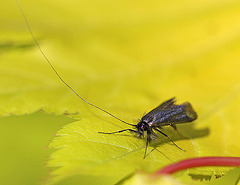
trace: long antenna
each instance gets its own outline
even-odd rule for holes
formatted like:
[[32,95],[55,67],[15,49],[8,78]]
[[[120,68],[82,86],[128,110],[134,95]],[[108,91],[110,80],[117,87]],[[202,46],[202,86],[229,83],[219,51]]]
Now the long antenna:
[[77,96],[83,101],[88,104],[106,113],[116,119],[126,124],[133,126],[136,126],[134,125],[122,120],[116,116],[112,114],[106,110],[103,109],[89,102],[83,98],[69,85],[64,81],[56,70],[47,57],[41,48],[33,33],[28,21],[18,0],[16,0],[16,2],[24,19],[28,29],[34,41],[41,53],[48,63],[54,72],[63,83]]

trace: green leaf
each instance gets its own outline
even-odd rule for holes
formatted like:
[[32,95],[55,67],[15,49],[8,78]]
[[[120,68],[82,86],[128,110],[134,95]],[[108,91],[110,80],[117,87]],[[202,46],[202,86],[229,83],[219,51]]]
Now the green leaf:
[[43,112],[37,112],[30,115],[15,116],[3,117],[0,118],[0,151],[1,155],[0,160],[1,165],[0,172],[1,176],[0,180],[0,184],[8,185],[12,185],[16,184],[20,185],[29,184],[38,184],[44,177],[48,173],[45,164],[47,156],[51,154],[52,150],[47,150],[46,147],[59,127],[65,124],[67,124],[73,121],[65,116],[56,116],[44,114]]
[[[156,177],[154,177],[148,174],[141,172],[137,172],[135,175],[119,184],[126,185],[136,185],[134,184],[143,185],[149,184],[153,185],[157,185],[161,184],[168,185],[182,185],[184,184],[174,178],[168,175],[163,175]],[[193,184],[195,184],[194,182]]]
[[233,169],[227,172],[226,175],[220,178],[214,179],[210,182],[209,183],[205,183],[205,184],[210,185],[222,185],[226,184],[233,185],[239,184],[240,174],[240,168],[236,168],[234,169]]
[[[240,42],[239,17],[240,6],[238,1],[172,1],[126,1],[116,2],[104,0],[100,3],[96,1],[60,1],[56,2],[44,1],[40,4],[36,1],[27,2],[21,1],[22,7],[41,46],[60,74],[81,96],[129,122],[137,123],[137,119],[164,101],[176,95],[179,102],[190,101],[200,117],[195,123],[179,125],[179,131],[186,139],[180,137],[170,128],[163,129],[179,146],[188,152],[183,152],[175,147],[167,140],[161,137],[148,148],[148,157],[143,161],[145,142],[128,133],[121,135],[103,135],[96,133],[100,131],[109,132],[129,127],[111,118],[102,112],[87,106],[63,85],[50,69],[34,44],[16,5],[12,2],[4,1],[3,6],[12,8],[3,10],[0,23],[4,30],[0,29],[1,48],[0,77],[0,115],[31,113],[41,109],[47,112],[62,113],[67,112],[80,114],[73,116],[80,121],[68,125],[61,129],[51,146],[58,149],[51,157],[48,166],[57,167],[50,176],[47,182],[54,183],[75,175],[92,176],[98,178],[106,176],[112,184],[140,169],[151,172],[173,162],[190,157],[201,156],[239,156],[240,152],[239,139],[239,105],[240,101],[239,66],[239,47]],[[229,168],[205,168],[191,171],[190,173],[201,174],[221,173]]]

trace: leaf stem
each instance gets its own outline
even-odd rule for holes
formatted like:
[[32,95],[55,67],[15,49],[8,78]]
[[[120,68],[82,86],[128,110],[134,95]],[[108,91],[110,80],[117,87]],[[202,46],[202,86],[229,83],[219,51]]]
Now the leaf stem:
[[172,174],[176,172],[190,168],[206,166],[229,166],[240,167],[240,157],[200,157],[198,158],[187,159],[173,164],[172,164],[161,169],[153,174],[155,176],[162,174]]

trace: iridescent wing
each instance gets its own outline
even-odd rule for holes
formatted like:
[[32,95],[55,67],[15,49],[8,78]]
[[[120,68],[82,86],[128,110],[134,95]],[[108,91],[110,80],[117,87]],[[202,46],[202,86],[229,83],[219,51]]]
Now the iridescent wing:
[[174,106],[176,106],[175,101],[176,103],[175,97],[172,98],[164,102],[157,107],[152,110],[148,113],[146,114],[155,114],[153,113],[158,112],[162,110],[169,109]]
[[162,126],[171,124],[184,123],[193,121],[198,118],[196,113],[189,102],[185,102],[185,103],[179,105],[175,104],[175,97],[164,102],[154,109],[145,115],[141,120],[142,120],[150,125],[159,124]]

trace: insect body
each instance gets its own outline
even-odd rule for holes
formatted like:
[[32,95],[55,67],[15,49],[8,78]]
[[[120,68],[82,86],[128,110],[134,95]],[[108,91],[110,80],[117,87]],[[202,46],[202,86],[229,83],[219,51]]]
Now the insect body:
[[133,126],[133,129],[126,129],[115,132],[108,133],[102,132],[98,132],[104,134],[109,134],[120,133],[126,131],[135,132],[138,136],[140,138],[144,137],[144,132],[147,132],[147,139],[144,158],[145,158],[148,144],[154,139],[156,134],[153,132],[156,131],[167,137],[174,145],[176,145],[179,149],[184,150],[179,147],[164,133],[160,129],[164,126],[168,125],[172,126],[177,131],[175,124],[190,122],[196,119],[197,115],[193,109],[190,103],[186,102],[180,105],[175,104],[175,97],[163,103],[151,111],[141,118],[140,122],[136,125],[127,122],[121,119],[104,109],[87,101],[81,96],[66,82],[62,78],[51,63],[41,48],[33,33],[26,17],[18,1],[16,0],[19,8],[25,20],[25,22],[30,33],[39,50],[45,59],[59,79],[79,98],[84,102],[91,106],[92,106],[102,111],[127,125]]
[[107,133],[103,132],[99,132],[99,133],[106,134],[112,134],[127,131],[133,132],[137,134],[139,138],[145,137],[144,136],[144,132],[148,133],[147,134],[147,138],[145,151],[144,158],[146,157],[146,153],[148,144],[153,140],[154,140],[156,135],[154,131],[158,132],[165,136],[166,137],[176,146],[180,149],[184,151],[186,151],[179,147],[164,133],[160,130],[159,129],[164,126],[170,125],[171,126],[177,131],[176,123],[177,124],[191,122],[197,119],[197,115],[195,111],[193,109],[190,103],[186,102],[180,105],[175,104],[175,98],[173,98],[161,104],[141,118],[141,119],[137,125],[131,125],[135,128],[133,129],[126,129],[115,132]]

